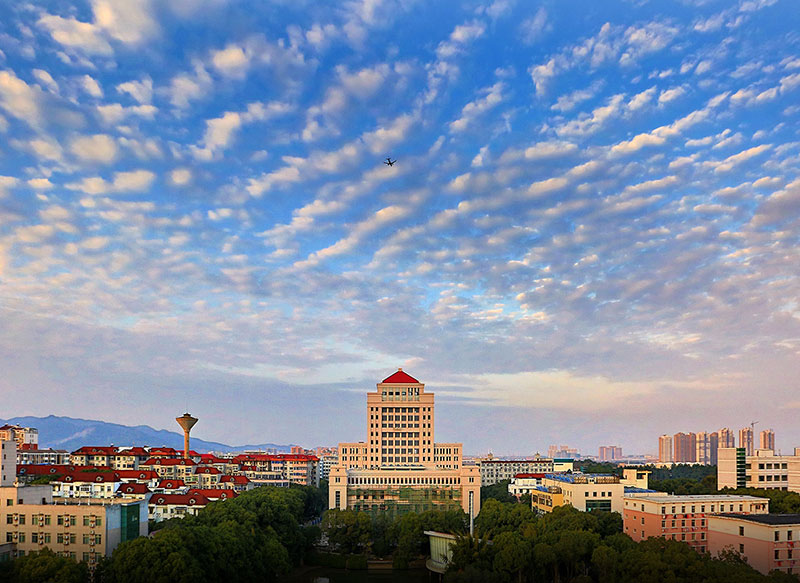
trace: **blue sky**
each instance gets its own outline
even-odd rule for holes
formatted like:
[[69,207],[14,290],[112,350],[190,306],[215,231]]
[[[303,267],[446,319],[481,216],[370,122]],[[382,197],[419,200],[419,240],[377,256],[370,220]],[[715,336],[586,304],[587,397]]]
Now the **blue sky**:
[[173,418],[187,409],[200,418],[197,436],[232,443],[270,441],[311,446],[365,438],[364,393],[400,365],[437,393],[437,440],[464,441],[466,452],[531,453],[558,441],[594,454],[599,444],[621,444],[626,451],[655,451],[658,434],[749,425],[775,428],[780,449],[800,445],[798,242],[800,222],[800,12],[793,0],[533,3],[509,0],[451,3],[359,1],[341,3],[93,0],[86,2],[4,3],[0,34],[0,378],[5,416],[51,413],[176,429]]

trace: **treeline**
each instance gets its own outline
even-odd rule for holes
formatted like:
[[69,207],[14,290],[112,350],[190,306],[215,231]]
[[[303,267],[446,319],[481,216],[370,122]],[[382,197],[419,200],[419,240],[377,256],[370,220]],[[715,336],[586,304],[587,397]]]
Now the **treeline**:
[[0,581],[4,583],[85,583],[88,579],[88,569],[86,563],[78,563],[73,559],[60,556],[48,549],[37,552],[10,561],[0,562]]
[[142,537],[120,544],[111,556],[99,564],[95,577],[97,583],[150,583],[156,581],[168,581],[172,583],[215,583],[221,581],[277,581],[301,561],[320,536],[320,528],[301,526],[319,514],[325,504],[318,488],[297,486],[282,488],[265,486],[240,494],[237,498],[211,503],[196,515],[170,521],[149,537]]
[[445,583],[509,583],[513,582],[594,583],[619,583],[637,581],[652,583],[671,583],[683,581],[702,581],[706,583],[742,583],[775,582],[798,583],[794,576],[776,572],[765,577],[754,570],[736,553],[730,553],[719,559],[695,551],[685,543],[654,537],[638,544],[622,532],[622,519],[618,513],[581,512],[570,506],[557,507],[550,515],[538,516],[522,505],[506,504],[488,499],[476,521],[476,536],[460,535],[453,546],[453,560],[445,576]]
[[385,514],[372,515],[359,511],[331,509],[325,513],[321,526],[324,537],[333,551],[343,554],[361,554],[370,555],[380,558],[392,557],[393,567],[397,569],[406,569],[411,561],[427,555],[429,548],[428,538],[423,531],[430,530],[442,532],[465,532],[468,528],[468,517],[462,510],[430,511],[419,513],[408,513],[395,517]]

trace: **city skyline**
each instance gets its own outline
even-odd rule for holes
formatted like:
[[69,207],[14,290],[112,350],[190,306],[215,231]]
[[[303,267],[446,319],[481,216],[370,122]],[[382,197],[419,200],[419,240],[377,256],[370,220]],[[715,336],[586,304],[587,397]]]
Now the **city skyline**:
[[302,2],[243,7],[230,2],[85,0],[72,6],[12,4],[0,26],[0,389],[6,417],[53,414],[174,430],[174,417],[187,410],[203,420],[192,436],[231,443],[283,442],[314,446],[359,438],[365,390],[401,365],[438,396],[437,440],[463,443],[465,453],[546,451],[549,444],[566,443],[588,454],[609,443],[631,453],[688,427],[745,427],[756,419],[773,428],[784,450],[800,444],[798,274],[800,219],[800,36],[800,15],[789,0],[747,0],[674,3],[581,2],[571,5],[492,0],[450,5],[362,0],[319,11]]

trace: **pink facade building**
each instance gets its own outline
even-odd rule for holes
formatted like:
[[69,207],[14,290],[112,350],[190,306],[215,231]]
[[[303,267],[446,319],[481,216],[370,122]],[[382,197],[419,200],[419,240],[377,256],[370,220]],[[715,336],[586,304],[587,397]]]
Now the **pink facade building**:
[[657,493],[633,493],[624,495],[623,506],[623,524],[624,532],[637,542],[652,537],[658,537],[685,542],[701,553],[708,550],[709,518],[713,515],[730,512],[746,514],[767,514],[769,510],[769,499],[743,495],[672,495]]
[[725,514],[709,517],[709,532],[708,551],[714,556],[725,550],[733,550],[743,555],[751,566],[765,575],[772,570],[779,570],[791,574],[800,573],[800,514],[773,514],[744,516],[740,515]]

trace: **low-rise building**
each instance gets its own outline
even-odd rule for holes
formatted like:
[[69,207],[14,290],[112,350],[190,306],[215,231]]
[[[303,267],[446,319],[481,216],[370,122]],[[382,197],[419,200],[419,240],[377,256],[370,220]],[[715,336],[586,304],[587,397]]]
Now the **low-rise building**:
[[18,449],[17,456],[17,465],[40,465],[64,465],[69,464],[70,454],[66,450],[48,449],[37,449],[28,448],[24,449]]
[[77,500],[63,499],[54,504],[51,485],[17,485],[12,467],[16,468],[16,447],[3,447],[3,451],[8,455],[0,456],[0,542],[11,545],[10,555],[17,557],[47,548],[63,556],[87,562],[91,568],[101,556],[109,556],[119,543],[147,534],[147,506],[143,502],[115,498],[100,500],[88,498]]
[[800,448],[795,448],[794,455],[776,455],[773,450],[759,449],[755,451],[753,455],[747,455],[745,447],[737,448],[719,448],[718,453],[717,478],[718,488],[751,488],[787,490],[800,493]]
[[624,487],[618,476],[605,474],[584,474],[579,472],[570,474],[546,474],[541,484],[532,493],[532,508],[536,511],[542,513],[551,512],[553,508],[564,504],[568,504],[582,511],[605,511],[622,512]]
[[68,499],[104,499],[113,498],[121,482],[119,476],[113,471],[100,472],[96,471],[83,471],[66,474],[51,482],[53,496],[61,501]]
[[658,537],[685,542],[701,553],[708,550],[709,517],[726,512],[735,512],[745,514],[765,514],[769,512],[769,499],[743,495],[674,495],[652,492],[628,493],[624,494],[623,527],[625,533],[637,542],[652,537]]
[[545,473],[520,473],[513,477],[507,488],[510,495],[514,496],[519,499],[526,494],[530,494],[538,487],[542,485],[542,481],[545,477]]
[[[505,480],[512,480],[516,475],[521,474],[551,473],[555,471],[553,459],[536,456],[532,459],[504,459],[494,458],[491,454],[480,460],[479,464],[482,486],[489,486]],[[572,460],[569,460],[571,465]]]
[[151,496],[148,503],[149,515],[149,519],[158,522],[173,518],[182,518],[188,515],[196,515],[199,511],[210,503],[209,499],[201,494],[192,495],[186,494],[155,494]]
[[755,514],[751,515],[729,514],[722,514],[709,517],[708,536],[708,550],[714,557],[723,551],[732,550],[744,556],[752,567],[764,574],[776,569],[790,574],[800,574],[800,514]]
[[25,427],[15,424],[6,424],[0,427],[0,441],[10,441],[15,442],[18,450],[30,449],[34,449],[38,448],[38,429],[30,427]]

